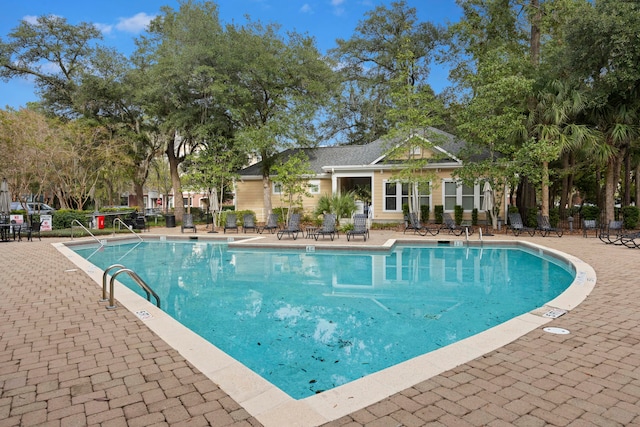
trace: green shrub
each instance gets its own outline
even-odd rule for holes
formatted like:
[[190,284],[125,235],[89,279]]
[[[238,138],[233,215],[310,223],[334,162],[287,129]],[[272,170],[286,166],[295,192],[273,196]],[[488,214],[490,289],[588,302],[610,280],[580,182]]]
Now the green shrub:
[[454,217],[455,223],[456,225],[460,225],[462,223],[464,211],[463,207],[460,205],[455,205],[454,208]]
[[420,218],[421,222],[426,223],[429,221],[430,211],[429,206],[427,205],[421,205],[420,208]]
[[523,220],[526,221],[526,226],[531,227],[536,227],[537,225],[537,218],[538,210],[535,206],[531,208],[527,208],[526,213],[526,218]]
[[640,217],[640,209],[635,206],[626,206],[621,209],[623,217],[624,225],[624,229],[632,230],[636,228]]
[[443,217],[444,209],[443,205],[436,205],[434,208],[435,223],[438,224],[442,224],[443,222]]
[[583,205],[580,209],[580,215],[581,219],[586,220],[595,220],[599,219],[600,214],[600,210],[598,206],[593,205]]
[[77,220],[86,227],[89,228],[90,222],[92,218],[90,215],[94,212],[86,211],[81,211],[75,210],[64,209],[60,210],[57,210],[52,217],[52,225],[53,229],[64,229],[71,228],[73,220]]
[[477,226],[478,224],[478,209],[476,208],[475,207],[472,211],[472,224],[473,226]]
[[558,226],[560,217],[559,208],[551,208],[549,212],[549,222],[552,228],[553,226],[554,228]]

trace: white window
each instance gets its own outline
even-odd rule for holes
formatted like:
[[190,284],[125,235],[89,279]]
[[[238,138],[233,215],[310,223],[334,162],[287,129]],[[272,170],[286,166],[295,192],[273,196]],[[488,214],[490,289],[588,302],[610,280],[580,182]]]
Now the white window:
[[443,196],[444,212],[453,212],[456,205],[461,205],[464,211],[471,211],[475,208],[480,208],[482,200],[481,201],[480,186],[477,184],[472,186],[452,181],[444,181],[443,186]]
[[273,194],[278,195],[282,194],[282,187],[281,183],[275,182],[272,183],[272,188]]
[[[383,196],[384,200],[384,212],[402,212],[402,206],[409,203],[409,184],[391,181],[389,181],[384,183],[384,192]],[[418,185],[418,192],[419,204],[431,207],[430,184],[428,183]]]
[[320,194],[320,181],[318,180],[312,180],[308,182],[308,189],[311,194]]

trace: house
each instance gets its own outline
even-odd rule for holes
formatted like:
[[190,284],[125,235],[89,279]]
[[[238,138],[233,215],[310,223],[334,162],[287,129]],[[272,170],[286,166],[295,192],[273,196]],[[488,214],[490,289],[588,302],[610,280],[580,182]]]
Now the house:
[[[403,161],[393,161],[386,155],[391,143],[383,138],[365,145],[331,146],[303,149],[290,149],[281,154],[302,150],[308,156],[311,168],[316,174],[308,180],[311,197],[304,197],[303,208],[307,213],[314,210],[321,195],[346,192],[359,188],[367,188],[371,195],[371,217],[374,222],[403,222],[402,204],[408,202],[408,184],[395,181],[393,177],[403,165]],[[429,206],[430,219],[434,219],[434,207],[441,204],[445,211],[453,215],[455,205],[463,205],[465,218],[470,219],[473,208],[481,209],[483,196],[481,182],[471,186],[461,184],[452,177],[452,173],[463,165],[458,156],[465,144],[453,135],[434,128],[430,128],[425,132],[416,132],[414,136],[428,140],[433,144],[428,152],[413,153],[429,159],[424,169],[434,173],[435,179],[430,182],[430,188],[422,188],[419,197],[419,204]],[[262,164],[259,162],[240,171],[239,178],[235,183],[235,205],[237,210],[250,210],[256,213],[258,221],[263,221],[266,217],[263,200]],[[282,199],[276,176],[271,176],[272,208],[288,205]],[[479,212],[479,219],[485,220],[485,212]]]

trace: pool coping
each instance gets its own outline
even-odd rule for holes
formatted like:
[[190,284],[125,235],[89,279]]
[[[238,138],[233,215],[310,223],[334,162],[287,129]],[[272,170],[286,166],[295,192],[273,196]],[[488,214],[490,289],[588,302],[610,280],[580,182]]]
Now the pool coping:
[[[576,270],[576,279],[563,293],[542,307],[514,318],[497,326],[448,346],[425,354],[316,395],[297,401],[228,355],[180,324],[154,305],[127,288],[116,280],[114,292],[116,299],[122,306],[138,316],[141,321],[216,384],[247,411],[265,426],[295,425],[302,426],[314,426],[340,418],[499,348],[538,328],[543,327],[554,318],[545,316],[557,310],[569,311],[575,308],[589,295],[596,283],[596,274],[592,267],[574,256],[530,242],[509,240],[493,240],[489,242],[466,242],[470,245],[502,245],[528,247],[569,263]],[[85,241],[52,244],[58,250],[102,287],[103,271],[71,250],[69,246],[92,243]],[[333,250],[344,248],[366,250],[387,250],[397,244],[417,244],[416,240],[389,239],[383,245],[351,246],[313,244],[314,248]],[[260,237],[224,241],[238,247],[270,247],[299,249],[309,245],[303,243],[271,244],[261,243]],[[198,240],[215,240],[220,241],[220,237],[207,236]],[[190,240],[194,239],[171,236],[171,240]],[[150,239],[162,239],[163,236],[144,236]],[[132,240],[124,238],[108,240]]]

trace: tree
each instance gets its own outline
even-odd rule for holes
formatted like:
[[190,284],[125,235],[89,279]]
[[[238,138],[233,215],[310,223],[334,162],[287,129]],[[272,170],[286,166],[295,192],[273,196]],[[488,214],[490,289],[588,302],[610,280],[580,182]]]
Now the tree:
[[[353,36],[349,40],[337,39],[337,47],[330,52],[337,64],[341,64],[340,72],[342,83],[342,90],[333,98],[328,121],[325,130],[330,137],[337,138],[351,144],[365,144],[385,135],[394,124],[386,113],[393,107],[390,82],[402,75],[403,79],[407,78],[411,86],[424,87],[424,91],[431,91],[427,83],[430,62],[443,33],[441,28],[429,22],[418,22],[415,8],[408,7],[405,0],[390,3],[390,8],[382,5],[367,13],[365,19],[358,23]],[[405,54],[407,45],[411,46],[413,64],[409,74],[403,67],[401,56]]]
[[45,108],[51,113],[63,116],[75,116],[83,107],[77,103],[75,95],[83,73],[90,68],[89,61],[94,52],[93,42],[101,38],[100,31],[91,23],[81,23],[75,26],[67,23],[66,19],[54,15],[37,17],[36,22],[22,21],[18,27],[9,33],[7,42],[0,40],[0,77],[4,80],[15,78],[33,78]]
[[394,108],[387,112],[388,119],[394,125],[385,137],[390,145],[387,154],[387,159],[391,161],[400,161],[403,166],[392,174],[392,179],[408,185],[409,207],[409,213],[419,213],[420,209],[419,196],[430,194],[430,184],[435,181],[436,176],[434,172],[427,172],[427,166],[435,157],[432,148],[443,138],[440,134],[432,130],[432,127],[442,123],[442,115],[441,106],[428,86],[415,86],[413,77],[418,67],[412,45],[412,40],[406,36],[396,59],[397,67],[397,73],[390,82],[391,92],[391,98]]
[[[219,96],[228,77],[221,74],[226,58],[224,54],[226,48],[219,19],[217,5],[211,1],[199,2],[190,0],[181,2],[177,11],[169,7],[163,7],[159,16],[151,22],[148,34],[137,41],[139,47],[135,57],[138,67],[151,82],[141,95],[146,114],[154,119],[162,134],[162,140],[169,165],[174,197],[181,198],[182,190],[179,167],[188,155],[197,151],[205,141],[202,135],[228,135],[232,126],[227,113],[227,108]],[[181,221],[184,210],[183,203],[175,203],[176,220]]]
[[278,152],[290,147],[307,147],[316,145],[318,140],[315,127],[316,113],[325,103],[332,90],[334,78],[328,62],[319,54],[313,39],[290,32],[287,38],[281,37],[278,26],[250,22],[244,27],[227,26],[228,48],[232,53],[228,57],[226,74],[229,78],[224,91],[224,98],[232,119],[237,126],[236,140],[241,148],[262,161],[263,191],[264,208],[267,214],[272,211],[270,174]]
[[308,185],[308,178],[315,175],[310,166],[308,158],[303,151],[297,151],[285,157],[280,156],[272,168],[272,171],[275,176],[274,180],[281,188],[281,202],[286,199],[287,205],[287,214],[286,223],[288,224],[290,216],[295,207],[302,208],[302,201],[304,196],[310,197]]

